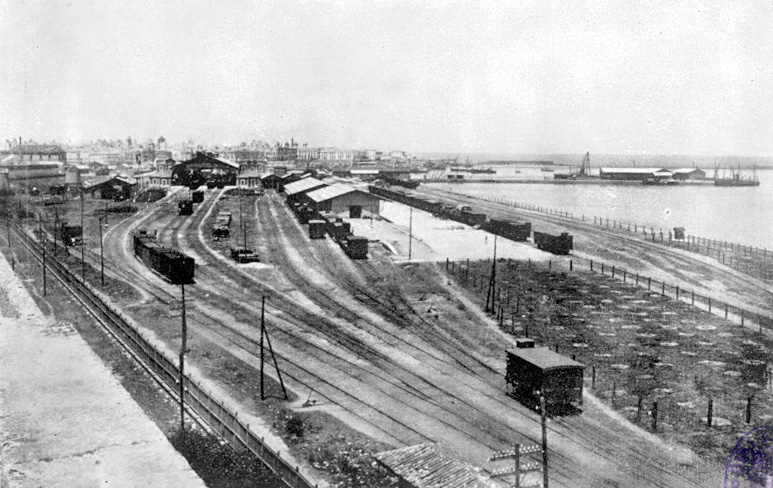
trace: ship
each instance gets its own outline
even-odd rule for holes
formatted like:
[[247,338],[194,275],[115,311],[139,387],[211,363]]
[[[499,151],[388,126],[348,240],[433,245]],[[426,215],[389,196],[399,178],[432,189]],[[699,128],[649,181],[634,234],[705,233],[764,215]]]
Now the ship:
[[731,168],[731,173],[730,177],[726,177],[726,172],[724,169],[722,177],[718,177],[718,169],[715,167],[714,182],[714,186],[727,187],[740,187],[759,186],[760,182],[757,176],[755,165],[753,168],[752,176],[744,176],[741,171],[739,163],[737,170]]

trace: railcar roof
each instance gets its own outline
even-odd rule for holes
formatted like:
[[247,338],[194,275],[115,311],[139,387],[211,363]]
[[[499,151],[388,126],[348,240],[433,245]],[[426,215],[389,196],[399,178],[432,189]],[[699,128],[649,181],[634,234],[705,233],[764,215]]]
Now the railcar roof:
[[525,348],[509,349],[507,352],[546,371],[549,370],[567,368],[586,368],[583,364],[564,356],[544,347],[538,347],[536,348]]

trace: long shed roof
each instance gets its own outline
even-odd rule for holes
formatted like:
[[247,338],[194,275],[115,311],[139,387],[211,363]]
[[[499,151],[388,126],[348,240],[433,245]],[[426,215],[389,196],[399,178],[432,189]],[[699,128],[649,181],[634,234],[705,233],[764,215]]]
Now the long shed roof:
[[451,458],[441,452],[436,444],[426,443],[374,454],[375,458],[383,465],[416,488],[490,488],[496,485],[475,470],[472,465]]
[[350,193],[357,191],[355,188],[345,185],[336,183],[332,185],[317,189],[308,193],[307,197],[318,203],[332,199]]
[[544,371],[556,369],[577,367],[585,369],[583,364],[564,356],[544,347],[538,347],[536,348],[519,348],[509,349],[508,353],[520,358],[538,367]]
[[601,173],[616,174],[647,174],[647,175],[660,172],[671,172],[664,168],[629,167],[615,168],[607,167],[603,167],[599,169]]
[[284,188],[285,194],[289,196],[292,195],[303,192],[325,185],[323,182],[314,178],[310,177],[309,178],[305,178],[286,185]]

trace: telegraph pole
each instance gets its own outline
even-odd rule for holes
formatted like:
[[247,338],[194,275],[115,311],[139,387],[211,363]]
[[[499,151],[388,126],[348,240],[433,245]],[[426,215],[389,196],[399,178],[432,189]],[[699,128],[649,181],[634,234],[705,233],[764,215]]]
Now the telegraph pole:
[[411,205],[410,209],[409,220],[409,251],[408,258],[409,262],[411,260],[412,250],[412,218],[413,208]]
[[548,457],[547,434],[547,428],[546,424],[547,420],[546,403],[545,398],[542,394],[540,397],[541,421],[542,444],[543,484],[543,488],[548,488]]
[[260,349],[260,384],[261,400],[265,400],[264,387],[264,342],[263,344],[265,329],[265,314],[264,316],[265,308],[265,296],[262,297],[261,316],[261,326]]
[[182,309],[181,307],[182,327],[182,341],[179,359],[180,367],[180,393],[179,391],[180,399],[180,428],[181,432],[185,432],[184,417],[184,381],[185,377],[184,372],[184,360],[187,343],[187,328],[185,304],[185,288],[184,283],[181,283],[181,289],[182,297],[181,301]]
[[[100,249],[100,257],[101,279],[101,284],[104,288],[105,283],[104,280],[104,260],[103,243],[102,224],[102,220],[100,217],[99,222]],[[107,213],[105,216],[105,220],[107,220]]]
[[492,264],[492,269],[490,281],[487,293],[487,298],[485,310],[487,312],[494,312],[495,302],[496,270],[496,261],[497,239],[497,234],[494,237],[494,250]]
[[80,201],[80,215],[81,237],[81,268],[82,282],[86,283],[85,282],[85,259],[84,252],[85,254],[84,227],[84,195],[83,188],[81,188]]

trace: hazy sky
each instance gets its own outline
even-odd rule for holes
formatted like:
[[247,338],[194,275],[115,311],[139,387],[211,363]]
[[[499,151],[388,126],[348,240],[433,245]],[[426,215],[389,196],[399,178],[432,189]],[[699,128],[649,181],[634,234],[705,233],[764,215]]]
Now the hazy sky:
[[427,151],[547,153],[653,153],[773,155],[773,7],[770,2],[730,1],[436,1],[226,1],[0,1],[0,139],[19,137],[59,141],[125,137],[230,142],[248,139],[284,140],[293,137],[310,145]]

